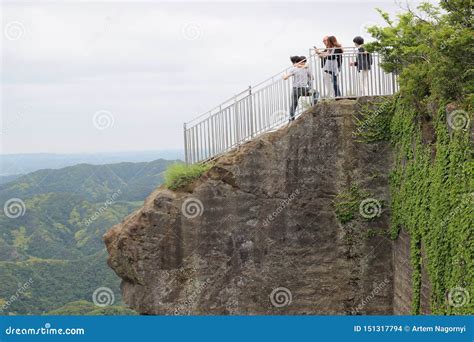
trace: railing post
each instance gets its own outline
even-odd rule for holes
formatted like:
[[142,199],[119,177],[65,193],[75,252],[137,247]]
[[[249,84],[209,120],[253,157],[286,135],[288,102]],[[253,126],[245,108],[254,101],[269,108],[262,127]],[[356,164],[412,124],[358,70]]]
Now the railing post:
[[255,137],[254,136],[254,113],[253,108],[252,93],[252,89],[250,85],[249,88],[249,108],[250,126],[251,138]]
[[394,72],[391,73],[392,85],[392,94],[395,94],[396,91],[398,91],[398,87],[397,80],[396,76]]
[[184,123],[183,126],[184,139],[184,143],[185,161],[186,165],[189,165],[188,151],[187,138],[187,134],[186,123]]
[[[282,106],[287,109],[291,101],[290,97],[292,81],[275,80],[276,75],[252,88],[252,86],[215,108],[219,112],[212,114],[214,109],[209,112],[209,118],[201,120],[188,128],[186,123],[183,124],[184,144],[184,156],[186,164],[192,164],[199,161],[212,158],[226,151],[232,147],[238,146],[249,139],[253,139],[259,134],[267,131],[274,126],[271,115],[280,111]],[[378,95],[394,94],[399,87],[396,72],[385,74],[380,65],[380,57],[377,53],[373,53],[373,65],[366,79],[362,79],[362,83],[357,69],[350,66],[350,62],[357,57],[357,50],[351,48],[343,56],[342,70],[338,82],[340,87],[344,89],[345,96]],[[320,98],[326,98],[328,90],[332,89],[332,85],[326,87],[323,70],[321,69],[319,56],[310,49],[308,53],[308,66],[313,77],[310,83],[312,88],[319,91]],[[311,96],[311,102],[315,98]]]
[[219,135],[220,142],[219,144],[220,148],[220,152],[221,154],[224,150],[225,152],[224,135],[224,130],[222,116],[222,105],[219,106],[219,111],[217,115],[219,122]]
[[[315,67],[312,62],[313,61],[312,54],[312,49],[310,48],[308,52],[308,55],[306,63],[309,68],[312,78],[310,81],[310,89],[314,91],[318,91],[316,89],[316,70],[314,69]],[[310,98],[310,102],[313,107],[315,105],[314,100],[314,95],[312,94]]]
[[236,145],[240,144],[240,127],[238,105],[237,99],[235,96],[234,101],[234,117],[235,135]]

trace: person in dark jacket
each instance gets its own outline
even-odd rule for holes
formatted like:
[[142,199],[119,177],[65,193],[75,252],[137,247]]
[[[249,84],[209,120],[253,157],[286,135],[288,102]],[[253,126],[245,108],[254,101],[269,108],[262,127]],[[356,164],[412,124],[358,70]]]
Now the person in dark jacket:
[[364,47],[364,38],[360,36],[356,36],[353,41],[357,50],[356,61],[349,64],[356,67],[358,72],[359,84],[359,90],[358,94],[364,96],[369,95],[369,71],[371,70],[371,66],[373,62],[371,54],[366,51]]

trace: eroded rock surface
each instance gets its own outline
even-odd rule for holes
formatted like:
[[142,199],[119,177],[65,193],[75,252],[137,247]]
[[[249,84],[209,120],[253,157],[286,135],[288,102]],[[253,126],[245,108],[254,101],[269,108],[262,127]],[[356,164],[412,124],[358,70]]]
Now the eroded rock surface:
[[357,143],[352,135],[355,128],[353,115],[370,99],[322,102],[304,114],[290,126],[262,136],[217,159],[213,168],[187,189],[175,192],[162,188],[155,190],[147,199],[143,207],[107,232],[104,237],[109,255],[109,264],[123,280],[122,287],[124,301],[132,308],[144,314],[392,314],[392,245],[387,235],[389,212],[385,208],[380,216],[370,221],[357,219],[343,225],[337,220],[333,202],[335,196],[353,184],[358,184],[383,203],[388,203],[388,176],[391,154],[387,143],[370,144]]

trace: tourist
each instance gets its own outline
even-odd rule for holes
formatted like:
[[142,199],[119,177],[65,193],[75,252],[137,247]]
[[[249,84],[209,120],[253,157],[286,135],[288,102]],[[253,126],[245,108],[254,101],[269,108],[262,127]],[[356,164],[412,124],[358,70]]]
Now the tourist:
[[351,66],[355,66],[357,67],[359,83],[359,95],[366,96],[369,94],[369,73],[371,66],[373,62],[371,54],[367,52],[364,47],[364,37],[356,36],[353,40],[354,44],[358,51],[356,57],[356,61],[350,63]]
[[291,98],[289,118],[290,123],[295,119],[295,112],[298,105],[299,98],[302,96],[312,96],[312,105],[316,104],[319,95],[317,91],[313,91],[310,86],[311,81],[313,77],[309,69],[306,64],[306,56],[293,56],[289,58],[293,64],[293,66],[288,73],[283,76],[283,80],[287,80],[291,77],[293,77],[293,84]]
[[326,88],[328,93],[329,97],[338,97],[342,96],[340,88],[338,84],[338,76],[342,62],[342,56],[343,50],[340,43],[337,40],[335,36],[328,36],[326,40],[323,39],[326,45],[326,49],[324,50],[315,49],[316,54],[321,58],[325,60],[322,63]]
[[[323,75],[323,81],[325,89],[325,92],[328,97],[334,97],[334,89],[332,83],[332,76],[329,74],[324,72]],[[327,52],[328,44],[328,40],[329,36],[325,35],[327,36],[324,36],[322,41],[326,49],[320,50],[315,46],[314,47],[315,52],[319,55],[321,68],[324,70],[325,64],[327,60],[327,57],[322,54]]]

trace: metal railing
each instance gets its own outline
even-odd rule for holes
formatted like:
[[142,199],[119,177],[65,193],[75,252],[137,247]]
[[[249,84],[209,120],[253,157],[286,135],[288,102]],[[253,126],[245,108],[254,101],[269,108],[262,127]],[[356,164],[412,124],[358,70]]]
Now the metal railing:
[[[266,80],[235,95],[215,108],[184,124],[184,139],[185,159],[187,164],[206,161],[214,158],[246,142],[263,133],[280,128],[288,122],[290,117],[289,113],[292,100],[293,81],[291,76],[287,81],[282,78],[292,68],[290,67]],[[314,105],[316,95],[319,95],[316,101],[320,99],[341,98],[352,98],[362,96],[376,96],[391,95],[397,92],[398,86],[395,74],[384,72],[381,66],[380,56],[376,53],[370,53],[371,64],[369,70],[359,70],[352,64],[357,60],[358,52],[352,48],[345,48],[344,53],[336,55],[340,60],[339,71],[335,79],[341,94],[335,92],[333,75],[324,71],[322,59],[311,50],[306,64],[310,71],[312,78],[309,87],[311,95],[298,97],[296,116]]]

